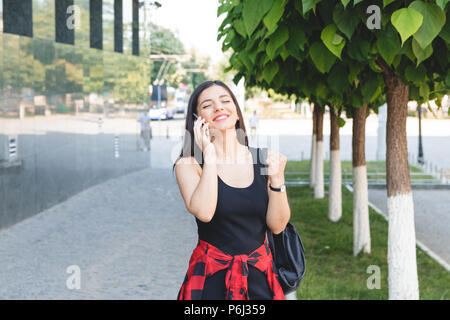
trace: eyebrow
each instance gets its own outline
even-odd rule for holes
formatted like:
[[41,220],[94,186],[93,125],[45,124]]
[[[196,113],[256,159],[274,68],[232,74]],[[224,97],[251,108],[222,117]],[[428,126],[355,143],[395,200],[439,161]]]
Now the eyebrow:
[[[199,104],[201,105],[206,102],[211,101],[213,100],[211,99],[206,99]],[[227,94],[223,94],[225,95],[220,95],[219,98],[228,97],[232,98]]]

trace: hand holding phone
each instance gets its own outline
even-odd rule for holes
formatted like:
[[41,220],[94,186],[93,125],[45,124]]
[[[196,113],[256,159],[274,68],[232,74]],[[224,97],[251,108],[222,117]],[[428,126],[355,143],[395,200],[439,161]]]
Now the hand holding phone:
[[200,117],[195,113],[193,113],[193,114],[196,119],[193,130],[194,132],[194,138],[196,143],[200,146],[202,151],[211,143],[210,135],[209,130],[209,123],[207,123],[205,119]]
[[[205,133],[208,138],[210,136],[209,129],[209,123],[202,123],[202,129],[206,124]],[[199,117],[198,116],[196,113],[193,113],[194,117],[198,120]]]

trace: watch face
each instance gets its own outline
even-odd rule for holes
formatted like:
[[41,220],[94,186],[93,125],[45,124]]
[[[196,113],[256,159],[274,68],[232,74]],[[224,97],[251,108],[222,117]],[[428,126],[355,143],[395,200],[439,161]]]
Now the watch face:
[[283,186],[281,186],[280,190],[281,188],[281,192],[283,192],[287,189],[286,188],[284,184]]

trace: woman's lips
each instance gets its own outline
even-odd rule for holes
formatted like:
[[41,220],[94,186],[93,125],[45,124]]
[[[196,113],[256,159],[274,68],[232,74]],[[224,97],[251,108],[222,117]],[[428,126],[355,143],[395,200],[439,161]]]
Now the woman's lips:
[[218,122],[226,119],[230,116],[226,114],[222,114],[217,116],[212,120],[216,122]]

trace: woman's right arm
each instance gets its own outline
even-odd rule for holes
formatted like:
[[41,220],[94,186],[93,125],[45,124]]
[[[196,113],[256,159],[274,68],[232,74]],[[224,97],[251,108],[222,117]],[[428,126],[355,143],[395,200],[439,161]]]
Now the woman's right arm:
[[195,143],[200,146],[203,153],[204,163],[201,173],[193,157],[181,158],[177,163],[175,170],[179,187],[187,209],[191,213],[202,222],[209,222],[213,217],[216,209],[218,190],[218,183],[216,161],[216,155],[215,148],[211,141],[208,130],[208,123],[199,116],[193,127]]
[[[201,221],[204,222],[209,222],[213,217],[216,209],[218,189],[216,161],[208,158],[208,152],[205,153],[205,162],[201,174],[199,173],[198,166],[193,157],[182,158],[176,163],[175,171],[180,191],[185,203],[187,210]],[[212,144],[210,147],[215,148]]]

